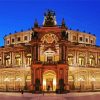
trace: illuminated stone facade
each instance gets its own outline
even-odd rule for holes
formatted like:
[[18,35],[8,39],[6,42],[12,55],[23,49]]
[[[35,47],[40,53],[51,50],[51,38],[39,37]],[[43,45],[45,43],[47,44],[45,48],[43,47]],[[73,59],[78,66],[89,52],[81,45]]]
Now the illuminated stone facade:
[[79,90],[83,91],[90,90],[88,91],[100,89],[100,47],[96,46],[96,36],[89,33],[81,32],[69,29],[68,28],[65,24],[64,20],[63,18],[62,22],[60,26],[58,26],[56,21],[55,14],[53,11],[47,11],[44,15],[44,21],[42,26],[39,26],[37,20],[34,22],[34,26],[31,30],[19,32],[5,36],[5,43],[4,47],[0,47],[0,91],[19,91],[20,89],[29,90],[27,91],[33,90],[38,91],[42,90],[47,91],[48,89],[51,91],[55,91],[56,89],[69,90],[67,89],[74,90]]

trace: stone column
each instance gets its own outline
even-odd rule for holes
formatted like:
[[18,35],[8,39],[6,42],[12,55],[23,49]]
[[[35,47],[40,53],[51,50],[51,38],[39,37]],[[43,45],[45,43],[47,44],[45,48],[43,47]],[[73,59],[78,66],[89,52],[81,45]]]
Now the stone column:
[[17,65],[16,64],[15,60],[17,59],[15,59],[16,53],[17,52],[13,52],[13,65]]
[[38,61],[40,61],[40,46],[38,46]]
[[[57,73],[56,80],[57,78],[56,82],[57,80],[57,86],[56,84],[57,87],[55,88],[59,89],[59,68],[57,68]],[[57,67],[59,67],[58,65]]]
[[73,57],[73,63],[76,67],[77,63],[76,65],[76,58],[77,60],[76,55],[76,51],[74,49],[73,54],[74,54]]
[[[86,55],[85,64],[88,65],[89,63],[89,53],[90,52],[86,51]],[[87,65],[87,67],[88,67],[88,66]]]
[[10,38],[10,45],[12,43],[11,39],[11,35]]
[[43,67],[41,67],[41,88],[43,91]]
[[64,82],[66,85],[67,78],[66,80],[66,76],[67,72],[66,74],[66,69],[63,68],[63,73],[64,71],[63,75],[64,73]]
[[[31,81],[32,87],[34,83],[34,71],[31,67]],[[33,87],[33,88],[34,88],[35,87]]]
[[33,49],[32,53],[33,51],[33,60],[36,61],[36,46],[34,46]]
[[21,67],[23,67],[23,51],[21,51],[20,55],[21,53]]
[[34,59],[34,52],[33,54],[34,47],[32,45],[31,49],[32,59],[32,63]]
[[59,53],[60,61],[63,61],[64,57],[64,49],[62,45],[63,44],[60,44],[59,49]]
[[10,52],[10,62],[12,66],[13,64],[13,57],[12,59],[13,55],[13,52]]
[[66,60],[65,55],[65,46],[63,46],[63,52],[62,50],[63,54],[63,59],[65,63],[65,58]]
[[62,45],[61,47],[61,61],[63,61],[64,57],[64,49]]
[[22,51],[22,65],[24,68],[26,64],[25,57],[25,51]]
[[35,67],[33,70],[33,82],[35,85]]
[[74,64],[77,66],[75,67],[79,67],[77,65],[77,51],[75,49],[74,54],[75,54],[74,57]]
[[40,76],[39,75],[40,80],[40,84],[42,82],[41,79],[42,78],[41,75],[41,68],[39,68],[39,72]]
[[97,57],[98,61],[97,59],[97,65],[99,65],[99,52],[97,52]]
[[96,54],[95,59],[95,65],[99,64],[98,63],[98,53],[96,52],[95,56]]
[[64,79],[65,89],[67,89],[68,79],[68,70],[65,69],[67,68],[63,69],[64,71]]
[[4,53],[2,51],[1,62],[2,66],[4,63]]
[[61,47],[62,51],[61,49],[62,58],[62,62],[63,60],[65,63],[66,59],[66,47],[63,43]]
[[1,58],[2,62],[2,65],[4,65],[4,52],[2,52],[2,60]]
[[89,44],[91,44],[91,37],[89,35]]
[[[79,51],[76,51],[76,62],[79,66]],[[78,65],[77,67],[79,67]]]
[[35,54],[36,52],[36,61],[38,61],[38,51],[39,53],[38,49],[38,45],[36,45]]
[[31,41],[31,33],[29,33],[29,41]]
[[67,47],[65,45],[65,63],[66,61],[66,57]]
[[61,45],[59,45],[59,59],[61,62]]
[[36,71],[34,67],[33,73],[34,71],[33,75],[33,79],[34,91],[35,89],[35,75]]
[[43,87],[42,89],[43,83],[42,77],[43,79],[42,75],[42,71],[41,66],[39,70],[40,70],[40,78],[39,76],[40,80],[40,84],[41,84],[40,88],[42,91]]

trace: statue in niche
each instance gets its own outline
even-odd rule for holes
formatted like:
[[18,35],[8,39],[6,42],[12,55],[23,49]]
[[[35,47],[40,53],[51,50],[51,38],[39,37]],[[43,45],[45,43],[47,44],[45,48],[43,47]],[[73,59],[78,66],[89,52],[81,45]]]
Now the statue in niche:
[[34,31],[33,33],[32,31],[32,39],[38,39],[38,32]]
[[62,31],[61,34],[62,39],[67,40],[68,40],[68,32],[64,31]]

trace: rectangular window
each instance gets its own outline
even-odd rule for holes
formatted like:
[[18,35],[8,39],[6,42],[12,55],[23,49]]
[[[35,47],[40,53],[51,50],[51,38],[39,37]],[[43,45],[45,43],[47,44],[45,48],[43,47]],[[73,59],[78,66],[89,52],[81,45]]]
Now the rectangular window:
[[86,42],[88,42],[88,38],[86,38]]
[[73,57],[68,57],[68,63],[69,65],[73,65]]
[[14,39],[12,39],[12,42],[14,42]]
[[80,41],[84,40],[82,39],[84,38],[80,37]]
[[27,40],[27,36],[24,36],[24,40]]
[[76,36],[73,36],[73,40],[75,41],[76,40]]
[[18,37],[17,40],[20,41],[20,37]]
[[91,43],[93,43],[93,40],[91,40]]
[[6,44],[9,44],[9,40],[8,41],[7,39]]

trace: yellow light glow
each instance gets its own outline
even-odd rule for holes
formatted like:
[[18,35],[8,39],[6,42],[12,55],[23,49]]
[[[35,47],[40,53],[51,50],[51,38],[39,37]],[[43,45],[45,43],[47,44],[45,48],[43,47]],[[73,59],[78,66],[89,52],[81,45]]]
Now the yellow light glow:
[[46,90],[46,79],[43,79],[43,90]]
[[79,78],[78,81],[86,81],[82,78]]
[[4,78],[6,79],[3,81],[7,82],[11,80],[9,78]]
[[46,72],[45,72],[43,76],[43,90],[46,91],[47,89],[47,84],[48,82],[46,81],[50,80],[48,81],[52,80],[52,85],[53,83],[52,90],[55,91],[56,89],[56,76],[55,72],[54,72],[50,70]]
[[44,78],[43,82],[43,86],[46,86],[46,80]]
[[22,79],[20,78],[18,78],[14,81],[22,81]]
[[56,78],[54,78],[53,81],[53,91],[57,90],[56,89]]
[[94,78],[89,79],[92,81],[96,81],[96,79]]
[[56,79],[53,80],[53,85],[56,86]]

